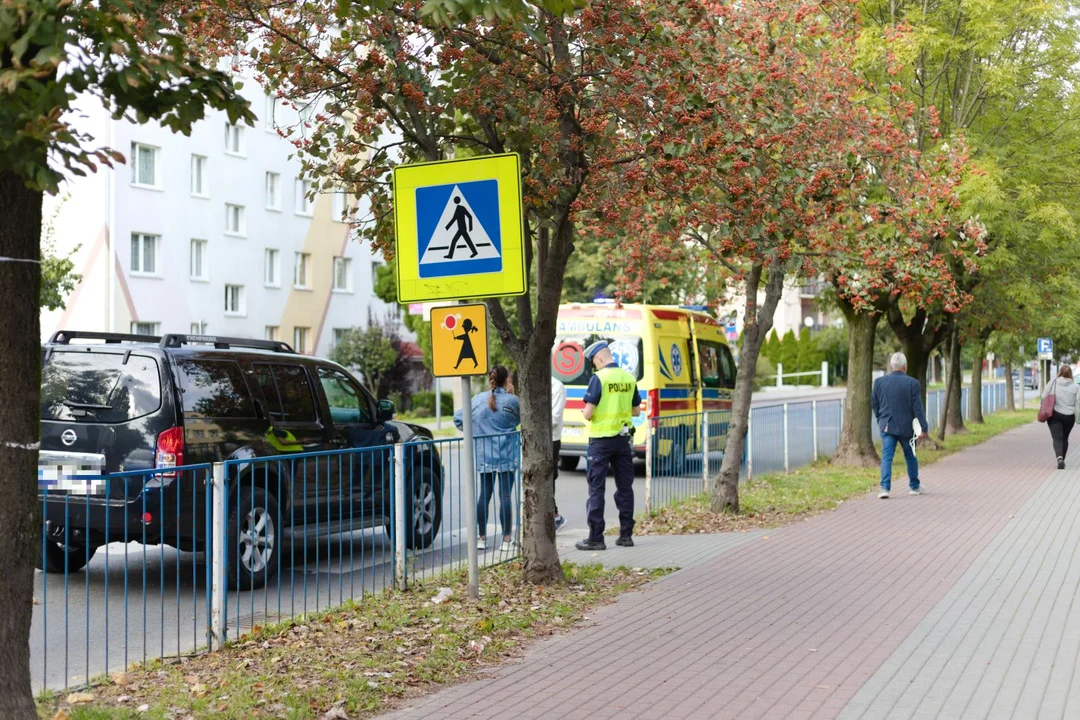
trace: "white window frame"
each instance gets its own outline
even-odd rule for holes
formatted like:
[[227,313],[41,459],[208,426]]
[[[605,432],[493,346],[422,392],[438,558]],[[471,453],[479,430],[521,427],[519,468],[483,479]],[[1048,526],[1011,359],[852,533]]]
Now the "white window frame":
[[306,347],[310,338],[311,327],[294,326],[293,348],[297,353],[304,354],[308,354],[308,348]]
[[[204,198],[209,198],[208,160],[207,156],[192,154],[190,165],[190,178],[189,189],[191,197]],[[196,167],[201,163],[202,168],[201,179],[201,189],[196,189],[195,185],[196,171]]]
[[[209,269],[208,265],[209,263],[208,240],[197,238],[191,238],[189,245],[189,280],[196,282],[208,282],[210,278]],[[196,274],[195,260],[197,247],[201,247],[201,273]]]
[[[161,236],[156,234],[136,232],[131,232],[131,243],[133,247],[138,237],[139,255],[138,269],[134,261],[134,256],[129,245],[130,272],[133,277],[160,277],[159,269],[161,245]],[[145,271],[145,247],[148,240],[154,245],[154,269]]]
[[379,261],[372,261],[371,266],[371,280],[372,294],[375,295],[375,289],[377,282],[378,269],[384,265],[384,263]]
[[[161,148],[143,143],[131,141],[131,178],[130,185],[136,188],[156,190],[162,190],[160,163]],[[138,179],[139,165],[138,150],[149,150],[153,156],[153,181],[149,183],[143,182]]]
[[[281,174],[267,171],[265,175],[265,209],[278,212],[282,211]],[[273,192],[271,192],[271,178],[274,178],[275,184]]]
[[[244,285],[229,284],[224,285],[224,315],[228,317],[242,317],[246,316],[246,294]],[[236,291],[234,298],[229,291]],[[235,305],[230,301],[235,299]]]
[[263,125],[266,132],[276,133],[276,118],[275,118],[278,102],[276,97],[272,94],[265,95]]
[[333,343],[332,348],[336,348],[340,343],[341,340],[345,333],[347,333],[350,328],[333,328],[332,331]]
[[[352,270],[353,262],[351,258],[341,256],[333,257],[332,268],[332,291],[336,293],[354,293],[353,272]],[[344,266],[344,285],[339,285],[339,266]]]
[[[160,336],[160,322],[136,321],[131,321],[130,326],[130,330],[132,334],[141,335]],[[150,332],[139,332],[139,326],[142,326],[150,328]]]
[[[246,153],[244,131],[244,125],[235,125],[231,123],[226,123],[225,128],[225,154],[237,157],[245,157]],[[235,144],[233,141],[235,137]]]
[[208,335],[208,324],[206,321],[190,322],[190,330],[189,334],[198,335]]
[[294,267],[293,288],[300,290],[311,290],[311,253],[296,252],[294,255]]
[[275,248],[264,248],[264,287],[279,288],[282,286],[281,277],[281,251]]
[[349,222],[348,214],[349,206],[347,193],[343,190],[335,190],[332,194],[332,221],[339,223],[345,223]]
[[297,178],[295,183],[294,210],[296,215],[307,217],[312,217],[314,213],[315,203],[314,199],[310,194],[313,187],[312,181],[304,178]]
[[271,341],[278,341],[280,336],[280,326],[266,325],[268,326],[264,326],[264,339]]
[[[225,203],[226,216],[225,225],[225,235],[236,237],[246,237],[246,208],[242,205],[231,203]],[[238,225],[237,229],[230,229],[231,212],[234,208],[239,210],[237,215]]]

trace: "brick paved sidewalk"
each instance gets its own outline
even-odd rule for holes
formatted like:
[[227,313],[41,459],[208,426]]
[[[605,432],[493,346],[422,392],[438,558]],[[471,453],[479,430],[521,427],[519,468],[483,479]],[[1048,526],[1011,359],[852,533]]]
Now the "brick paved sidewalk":
[[[697,563],[595,612],[583,628],[535,645],[522,662],[501,667],[494,675],[423,697],[394,717],[485,718],[825,718],[1080,718],[1080,682],[1074,683],[1080,649],[1080,608],[1073,605],[1080,582],[1080,562],[1075,562],[1080,535],[1080,471],[1054,472],[1046,428],[1033,424],[941,461],[921,473],[926,495],[878,501],[872,495],[843,504],[838,510],[767,534],[717,537],[718,555],[702,551],[701,538],[666,538],[671,550]],[[631,550],[621,562],[635,565],[664,554],[658,540],[633,562]]]

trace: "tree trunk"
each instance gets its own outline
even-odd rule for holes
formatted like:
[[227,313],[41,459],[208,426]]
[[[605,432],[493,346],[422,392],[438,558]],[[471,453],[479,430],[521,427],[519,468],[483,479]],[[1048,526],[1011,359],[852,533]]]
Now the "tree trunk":
[[928,370],[930,366],[932,353],[948,336],[947,328],[942,324],[936,325],[930,320],[928,311],[917,309],[909,323],[905,321],[899,305],[895,304],[886,312],[890,327],[896,336],[908,361],[907,374],[920,382],[923,403],[925,408],[927,401]]
[[30,720],[37,718],[30,680],[29,636],[32,613],[34,558],[39,549],[40,523],[36,479],[40,402],[40,329],[39,325],[40,247],[43,193],[28,189],[16,174],[6,171],[0,173],[0,259],[0,285],[5,312],[0,313],[0,393],[4,406],[0,416],[0,498],[0,579],[0,674],[0,717]]
[[983,360],[985,356],[986,342],[980,338],[975,342],[975,355],[970,392],[970,405],[969,422],[983,424],[984,420],[982,402],[982,392]]
[[879,464],[880,460],[873,442],[871,397],[873,377],[873,363],[875,331],[881,317],[879,313],[857,312],[853,306],[842,298],[838,298],[838,303],[847,320],[849,331],[849,367],[844,419],[838,446],[833,461],[840,465],[863,467],[871,467]]
[[[1006,383],[1006,403],[1008,412],[1013,412],[1016,410],[1015,403],[1015,392],[1012,377],[1012,362],[1007,360],[1004,364]],[[1020,380],[1021,386],[1021,392],[1023,392],[1023,378],[1021,374]]]
[[747,277],[745,290],[746,298],[743,335],[727,440],[719,477],[713,489],[711,508],[713,512],[739,512],[738,487],[752,398],[754,376],[761,347],[773,324],[773,315],[783,292],[784,269],[774,266],[770,271],[765,293],[765,301],[759,310],[757,303],[757,294],[764,268],[759,264],[754,264]]
[[942,425],[942,433],[939,433],[939,439],[943,439],[943,435],[952,435],[966,433],[963,417],[962,406],[962,377],[961,354],[962,346],[959,335],[959,329],[954,326],[952,330],[946,376],[946,391],[947,405],[945,415],[945,421]]

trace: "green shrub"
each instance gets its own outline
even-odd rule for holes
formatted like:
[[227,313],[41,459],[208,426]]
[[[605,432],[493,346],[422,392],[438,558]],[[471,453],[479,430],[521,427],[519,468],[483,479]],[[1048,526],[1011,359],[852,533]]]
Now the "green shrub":
[[[417,417],[430,417],[436,415],[435,399],[435,395],[434,391],[420,391],[412,394],[412,402],[411,413]],[[453,396],[452,392],[445,391],[441,393],[441,406],[443,415],[452,415],[454,411],[453,402]]]
[[775,378],[776,368],[771,359],[767,357],[763,354],[759,354],[753,382],[753,389],[755,392],[759,390],[764,386],[775,385]]

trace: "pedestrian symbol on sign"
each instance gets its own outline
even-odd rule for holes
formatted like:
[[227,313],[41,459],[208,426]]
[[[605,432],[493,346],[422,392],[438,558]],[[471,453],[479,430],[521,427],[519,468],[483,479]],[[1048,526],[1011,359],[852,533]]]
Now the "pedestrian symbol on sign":
[[499,210],[498,181],[493,179],[444,185],[417,187],[416,192],[419,263],[419,277],[429,278],[499,272],[502,268]]

